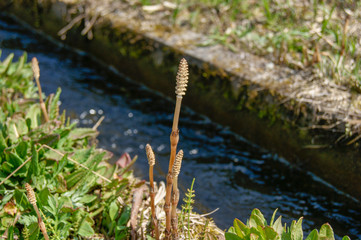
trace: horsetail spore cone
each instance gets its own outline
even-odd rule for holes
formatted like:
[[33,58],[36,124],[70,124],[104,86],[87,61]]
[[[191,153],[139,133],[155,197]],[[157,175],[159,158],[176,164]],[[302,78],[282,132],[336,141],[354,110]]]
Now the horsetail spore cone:
[[156,215],[155,206],[155,192],[154,188],[153,171],[153,167],[155,164],[155,156],[153,151],[150,145],[148,143],[146,146],[146,152],[148,160],[149,166],[149,171],[150,191],[151,207],[152,219],[152,223],[154,228],[155,238],[157,240],[159,239],[159,234],[158,223]]
[[177,146],[179,139],[179,134],[178,125],[181,103],[182,99],[185,94],[188,81],[188,66],[187,61],[183,58],[180,62],[176,78],[177,82],[175,92],[177,95],[176,99],[176,103],[173,121],[172,131],[170,136],[171,150],[167,178],[166,195],[164,208],[166,216],[166,220],[165,239],[171,239],[171,216],[170,205],[171,201],[173,180],[173,176],[172,172],[175,159]]
[[188,70],[188,66],[187,62],[184,58],[182,59],[181,59],[178,70],[176,80],[177,80],[176,89],[175,87],[176,91],[175,90],[176,95],[181,97],[185,94],[188,81],[188,74],[189,76]]
[[146,146],[146,152],[148,160],[148,162],[150,166],[154,166],[155,164],[155,156],[153,151],[150,145],[148,143]]
[[180,150],[176,156],[175,162],[173,168],[173,178],[179,177],[178,176],[180,172],[181,166],[181,165],[184,153],[183,154],[183,150]]
[[38,88],[39,94],[39,96],[40,106],[44,116],[45,121],[48,122],[49,120],[48,114],[47,113],[45,104],[43,101],[42,95],[42,91],[39,78],[40,78],[40,71],[39,64],[37,58],[33,57],[32,60],[32,69],[35,80]]
[[31,184],[26,183],[25,186],[27,192],[27,196],[29,200],[29,201],[32,205],[36,205],[37,200],[36,199],[35,194],[31,186],[29,185]]

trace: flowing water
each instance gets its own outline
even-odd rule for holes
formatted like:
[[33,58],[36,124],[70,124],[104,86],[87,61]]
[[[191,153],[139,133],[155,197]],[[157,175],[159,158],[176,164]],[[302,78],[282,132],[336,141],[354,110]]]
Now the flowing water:
[[[186,108],[182,108],[180,120],[180,138],[179,149],[183,149],[185,154],[179,180],[182,196],[195,176],[195,208],[198,212],[206,213],[218,208],[220,209],[211,215],[219,226],[224,229],[230,226],[236,217],[245,222],[253,208],[259,208],[269,221],[274,210],[278,208],[278,214],[283,215],[283,220],[289,224],[291,220],[304,216],[303,228],[308,231],[312,228],[319,228],[325,221],[330,223],[338,237],[347,234],[353,239],[361,239],[361,207],[359,203],[338,192],[312,175],[290,165],[276,154],[261,148],[221,126]],[[59,85],[62,89],[61,102],[68,115],[79,122],[80,126],[92,127],[103,114],[105,119],[99,128],[99,146],[112,151],[117,158],[127,151],[131,156],[138,155],[139,159],[135,165],[135,175],[146,179],[148,167],[144,148],[146,143],[151,143],[157,157],[155,173],[157,181],[164,180],[170,154],[169,139],[173,116],[174,102],[121,75],[117,74],[102,66],[85,54],[80,54],[55,44],[28,30],[8,17],[0,14],[0,48],[2,52],[1,61],[12,51],[19,57],[26,51],[30,58],[36,56],[40,62],[42,90],[47,94],[54,93]]]

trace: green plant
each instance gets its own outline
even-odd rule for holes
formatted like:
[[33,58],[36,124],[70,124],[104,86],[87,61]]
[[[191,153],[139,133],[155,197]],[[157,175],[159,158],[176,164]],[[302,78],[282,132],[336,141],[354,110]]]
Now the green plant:
[[193,199],[195,196],[193,188],[194,186],[195,178],[193,178],[192,183],[190,189],[187,189],[186,197],[184,200],[185,204],[186,205],[182,206],[183,213],[186,214],[187,220],[187,228],[188,238],[189,240],[191,239],[190,230],[190,216],[192,212],[194,201],[194,199]]
[[[26,53],[21,57],[18,62],[12,63],[12,53],[0,65],[0,203],[0,236],[6,236],[10,239],[16,238],[31,239],[47,239],[47,229],[50,239],[78,239],[95,236],[97,232],[103,236],[119,239],[125,239],[129,233],[127,225],[130,217],[131,198],[129,196],[131,190],[142,186],[143,182],[133,178],[129,166],[136,158],[123,168],[116,165],[111,165],[106,162],[112,156],[109,152],[97,148],[92,143],[97,134],[97,130],[90,128],[78,128],[66,120],[65,113],[60,114],[58,103],[60,98],[61,90],[49,95],[44,102],[49,117],[47,122],[41,117],[42,109],[36,98],[39,96],[32,80],[31,64],[26,63]],[[25,183],[29,194],[30,204],[27,199],[24,187]]]
[[[270,221],[269,226],[266,220],[260,210],[254,209],[251,214],[250,218],[248,219],[246,224],[237,219],[234,220],[233,226],[229,228],[228,232],[225,233],[226,240],[243,240],[247,239],[272,240],[303,240],[302,217],[297,221],[293,220],[290,227],[286,227],[286,223],[283,227],[281,220],[283,216],[279,216],[277,220],[274,221],[276,215],[277,209],[274,212]],[[315,229],[311,231],[305,240],[334,240],[334,234],[332,228],[327,222],[326,224],[322,225],[319,232]],[[347,235],[341,239],[344,240],[351,240]]]

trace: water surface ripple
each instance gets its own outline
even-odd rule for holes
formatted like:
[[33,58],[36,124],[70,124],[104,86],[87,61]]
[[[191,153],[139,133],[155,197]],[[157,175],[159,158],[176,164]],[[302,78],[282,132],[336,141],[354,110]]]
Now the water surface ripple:
[[[353,239],[361,239],[361,206],[321,183],[314,177],[290,165],[280,157],[251,143],[222,126],[216,124],[184,107],[180,117],[180,140],[179,149],[183,149],[185,154],[179,179],[183,197],[184,192],[190,185],[195,176],[196,211],[204,213],[220,208],[212,216],[220,227],[224,229],[231,225],[234,218],[239,218],[244,222],[253,208],[259,208],[269,220],[275,208],[279,208],[278,213],[282,215],[285,222],[304,216],[303,226],[307,231],[315,227],[319,228],[325,221],[330,223],[338,237],[347,234]],[[170,151],[169,138],[172,122],[174,103],[149,89],[126,78],[113,73],[85,55],[79,55],[59,45],[55,45],[21,26],[8,17],[0,14],[0,47],[2,51],[1,61],[12,51],[19,57],[26,51],[29,55],[29,59],[34,56],[38,58],[41,70],[41,81],[44,93],[54,93],[59,85],[62,89],[61,101],[63,109],[67,109],[67,114],[78,121],[80,126],[92,127],[103,114],[106,118],[100,127],[99,146],[114,152],[117,158],[126,151],[132,156],[138,154],[139,158],[135,166],[136,176],[147,178],[147,162],[144,149],[146,142],[152,145],[157,157],[155,173],[157,180],[164,180]]]

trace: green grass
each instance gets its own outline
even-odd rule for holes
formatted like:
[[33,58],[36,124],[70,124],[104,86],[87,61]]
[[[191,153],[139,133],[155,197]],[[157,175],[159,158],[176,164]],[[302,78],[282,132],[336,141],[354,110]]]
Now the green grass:
[[[313,0],[308,1],[286,0],[264,0],[260,1],[248,0],[203,0],[199,1],[191,0],[169,0],[178,5],[169,16],[174,24],[184,27],[188,27],[195,31],[206,34],[210,38],[203,44],[223,44],[231,50],[237,52],[246,49],[257,55],[263,56],[279,64],[288,66],[295,69],[311,69],[318,78],[333,80],[337,83],[361,91],[360,66],[360,30],[361,26],[358,19],[361,14],[361,1],[339,1],[333,0],[329,1]],[[160,0],[148,0],[149,4],[161,4]]]

